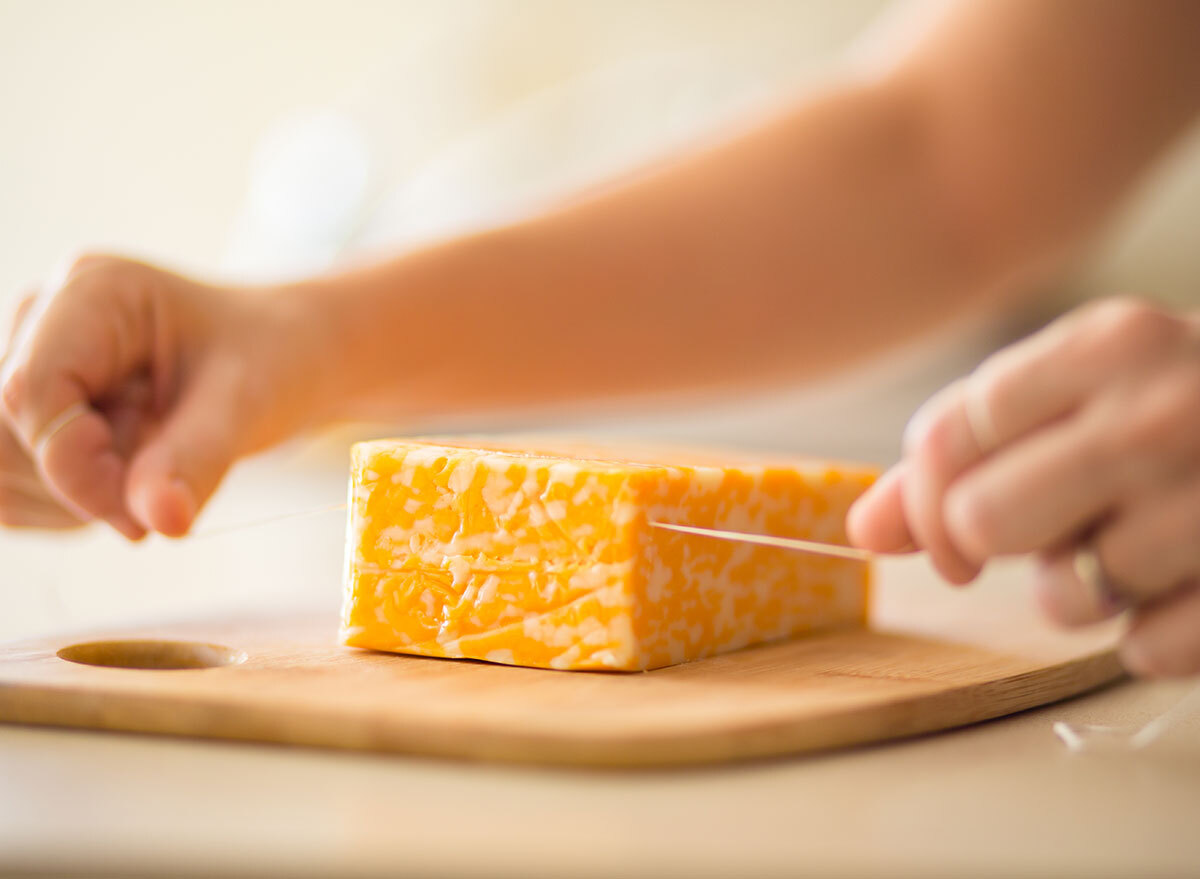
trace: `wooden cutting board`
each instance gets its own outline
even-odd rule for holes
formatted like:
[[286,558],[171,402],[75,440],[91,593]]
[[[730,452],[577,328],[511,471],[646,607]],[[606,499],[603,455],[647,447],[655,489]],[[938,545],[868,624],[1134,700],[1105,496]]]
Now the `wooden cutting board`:
[[[515,668],[469,661],[416,658],[342,648],[335,643],[336,620],[329,616],[173,625],[96,633],[88,638],[61,638],[0,648],[0,721],[535,763],[616,766],[704,763],[803,752],[896,738],[967,724],[1029,708],[1093,689],[1120,676],[1112,627],[1067,636],[1036,621],[1024,595],[960,593],[938,586],[899,583],[877,595],[874,630],[841,631],[743,650],[737,653],[646,673],[578,673]],[[109,667],[121,663],[151,668]]]

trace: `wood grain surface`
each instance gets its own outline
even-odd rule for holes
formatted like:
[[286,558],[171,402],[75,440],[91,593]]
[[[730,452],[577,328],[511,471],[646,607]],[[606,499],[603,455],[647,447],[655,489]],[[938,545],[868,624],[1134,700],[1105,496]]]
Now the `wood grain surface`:
[[[997,717],[1093,689],[1120,676],[1112,627],[1067,636],[1038,623],[1022,601],[975,602],[944,589],[877,595],[874,628],[810,636],[642,674],[561,672],[369,652],[336,646],[334,619],[319,617],[180,624],[99,633],[0,647],[0,721],[535,763],[607,766],[694,764],[798,753],[908,736]],[[232,664],[168,669],[111,667],[115,665],[197,665],[225,661]],[[65,656],[108,663],[99,667],[61,658]],[[119,643],[84,647],[99,638]]]

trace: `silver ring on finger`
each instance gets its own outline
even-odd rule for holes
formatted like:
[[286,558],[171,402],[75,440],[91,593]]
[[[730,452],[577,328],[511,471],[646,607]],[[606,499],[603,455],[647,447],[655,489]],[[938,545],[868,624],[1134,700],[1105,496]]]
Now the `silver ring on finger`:
[[1080,581],[1089,589],[1096,604],[1105,609],[1118,610],[1132,603],[1123,591],[1107,573],[1093,545],[1085,543],[1076,549],[1072,561],[1073,571]]

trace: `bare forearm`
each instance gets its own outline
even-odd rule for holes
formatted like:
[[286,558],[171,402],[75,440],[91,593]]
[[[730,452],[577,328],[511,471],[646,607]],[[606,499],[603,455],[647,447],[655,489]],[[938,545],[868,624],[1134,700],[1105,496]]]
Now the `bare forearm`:
[[977,253],[999,272],[1044,268],[1066,257],[1105,221],[1115,204],[1161,152],[1192,122],[1200,108],[1200,4],[1189,0],[975,0],[955,5],[912,53],[896,60],[891,76],[906,81],[923,104],[924,128],[941,190],[962,222],[973,230]]
[[963,287],[978,283],[953,221],[934,194],[905,97],[884,87],[849,85],[809,100],[799,109],[730,143],[704,151],[614,190],[522,224],[449,243],[335,278],[337,320],[352,352],[347,362],[354,388],[389,387],[398,405],[423,411],[438,405],[472,408],[768,380],[829,369],[909,334],[961,303]]
[[912,54],[872,80],[846,79],[740,137],[692,154],[615,188],[517,225],[469,237],[307,285],[308,295],[322,300],[339,367],[338,414],[356,414],[370,401],[398,414],[424,414],[689,388],[708,388],[809,376],[877,351],[996,296],[1017,294],[1064,258],[1195,110],[1200,67],[1180,35],[1200,7],[1169,3],[1077,5],[1012,0],[970,3],[945,18]]

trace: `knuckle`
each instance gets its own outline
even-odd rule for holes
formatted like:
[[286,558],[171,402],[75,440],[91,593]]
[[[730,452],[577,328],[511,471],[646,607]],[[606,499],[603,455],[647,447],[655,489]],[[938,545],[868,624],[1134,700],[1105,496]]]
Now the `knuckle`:
[[1006,411],[1005,401],[1011,399],[1022,390],[1021,383],[1014,379],[1004,360],[995,359],[984,363],[975,373],[972,380],[972,391],[983,410],[995,421],[997,412]]
[[952,396],[960,393],[960,383],[956,383],[938,393],[924,404],[909,422],[904,432],[903,445],[905,454],[922,461],[927,465],[936,465],[950,452],[952,439],[948,415]]
[[138,264],[122,258],[103,254],[89,253],[72,259],[68,268],[49,289],[48,297],[57,304],[64,302],[73,305],[105,297],[115,287],[122,287],[134,277],[131,273]]
[[904,429],[902,439],[902,448],[905,455],[910,456],[916,455],[926,442],[926,437],[933,423],[932,400],[923,404],[908,421]]
[[1122,466],[1131,468],[1134,478],[1140,479],[1175,467],[1181,455],[1194,455],[1200,445],[1200,362],[1188,362],[1158,374],[1154,380],[1141,383],[1134,393],[1123,396],[1116,411],[1107,412],[1107,429],[1096,432],[1106,437],[1106,450],[1110,456],[1120,459]]
[[916,440],[913,452],[914,457],[927,466],[936,467],[946,456],[949,451],[950,444],[949,429],[945,417],[939,414],[927,423]]
[[86,249],[73,253],[66,261],[66,277],[70,278],[114,260],[116,258],[102,252]]
[[1130,295],[1117,295],[1097,300],[1086,307],[1091,320],[1107,325],[1117,325],[1126,323],[1132,320],[1136,321],[1142,313],[1151,307],[1147,301],[1139,297]]
[[994,392],[1013,386],[1015,380],[1012,374],[1028,360],[1030,345],[1036,336],[1045,336],[1048,330],[1044,328],[1040,332],[1021,341],[995,351],[981,361],[972,374],[972,380],[983,390]]
[[1125,352],[1135,356],[1157,353],[1179,341],[1184,335],[1185,329],[1182,322],[1165,310],[1146,301],[1132,297],[1119,297],[1101,302],[1093,313],[1092,331],[1096,341],[1107,349]]

